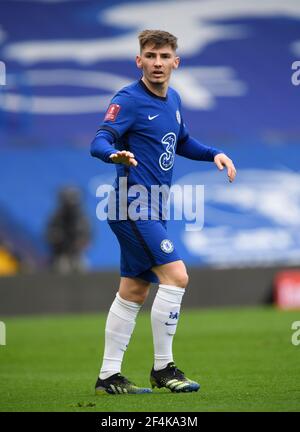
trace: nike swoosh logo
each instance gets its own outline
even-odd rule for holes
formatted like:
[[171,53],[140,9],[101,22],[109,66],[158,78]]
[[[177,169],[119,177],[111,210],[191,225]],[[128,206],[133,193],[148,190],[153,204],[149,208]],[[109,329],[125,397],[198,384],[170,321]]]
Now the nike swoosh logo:
[[159,116],[159,114],[157,115],[152,116],[148,115],[148,119],[151,120],[152,120],[157,117]]
[[165,322],[165,325],[170,326],[178,324],[176,323],[169,323]]

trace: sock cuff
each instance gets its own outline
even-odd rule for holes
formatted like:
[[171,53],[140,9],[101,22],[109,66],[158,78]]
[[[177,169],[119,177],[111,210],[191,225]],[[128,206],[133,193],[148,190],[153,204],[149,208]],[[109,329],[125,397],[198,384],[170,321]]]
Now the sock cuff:
[[117,303],[118,301],[121,305],[126,307],[132,310],[136,310],[138,311],[142,306],[143,305],[135,302],[134,302],[126,300],[121,297],[117,291],[116,295]]
[[159,284],[159,288],[164,290],[167,291],[182,293],[186,292],[185,291],[185,288],[179,287],[173,285]]
[[112,304],[110,310],[110,312],[122,319],[129,322],[135,323],[136,318],[142,306],[142,305],[122,299],[119,294],[120,293],[117,293],[115,299]]
[[171,285],[159,284],[159,288],[157,292],[157,296],[169,302],[180,304],[182,300],[182,298],[185,292],[185,288],[178,287]]

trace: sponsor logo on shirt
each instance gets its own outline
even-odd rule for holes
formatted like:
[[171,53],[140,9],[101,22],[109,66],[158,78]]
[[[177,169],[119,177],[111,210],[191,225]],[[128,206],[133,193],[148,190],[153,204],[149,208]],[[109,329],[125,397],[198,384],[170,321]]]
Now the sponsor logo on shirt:
[[159,160],[159,164],[160,166],[163,171],[167,171],[171,169],[173,167],[175,158],[175,154],[176,140],[177,140],[176,135],[174,132],[170,132],[163,136],[162,141],[161,139],[162,144],[166,146],[165,150],[160,156]]

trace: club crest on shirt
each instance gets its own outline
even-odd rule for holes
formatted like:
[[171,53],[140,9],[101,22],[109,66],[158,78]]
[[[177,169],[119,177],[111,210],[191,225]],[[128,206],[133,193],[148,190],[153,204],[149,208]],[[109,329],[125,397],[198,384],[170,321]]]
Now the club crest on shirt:
[[163,239],[160,245],[162,251],[166,253],[170,253],[173,252],[174,248],[174,246],[172,241],[168,239]]
[[179,110],[176,110],[176,118],[178,123],[181,124],[181,116]]
[[121,106],[117,104],[111,104],[108,108],[105,116],[104,121],[115,121],[116,118],[121,108]]

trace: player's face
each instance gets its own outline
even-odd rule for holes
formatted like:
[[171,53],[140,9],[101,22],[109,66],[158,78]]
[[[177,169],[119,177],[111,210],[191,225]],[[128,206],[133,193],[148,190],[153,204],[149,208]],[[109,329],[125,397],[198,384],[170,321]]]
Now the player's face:
[[167,45],[160,48],[156,48],[150,45],[146,45],[142,51],[140,55],[137,56],[136,61],[139,68],[143,69],[143,74],[146,80],[152,84],[156,85],[160,84],[161,85],[168,83],[173,69],[177,68],[179,64],[179,58],[174,51],[171,46]]

